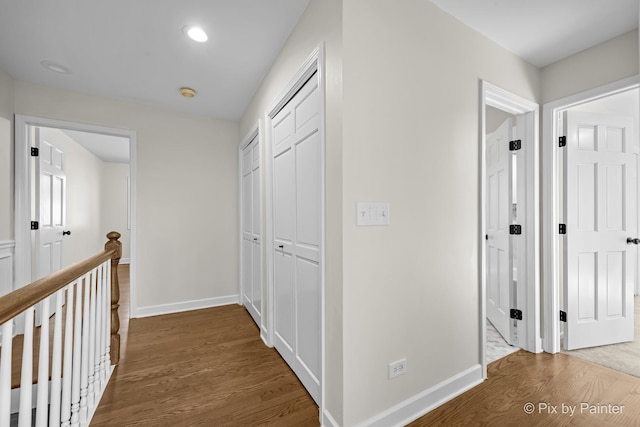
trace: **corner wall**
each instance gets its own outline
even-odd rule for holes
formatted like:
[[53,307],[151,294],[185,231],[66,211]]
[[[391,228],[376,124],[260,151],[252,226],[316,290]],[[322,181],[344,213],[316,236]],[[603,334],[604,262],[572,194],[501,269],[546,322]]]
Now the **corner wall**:
[[[426,0],[406,0],[401,5],[384,0],[351,0],[344,3],[343,181],[344,277],[344,426],[400,424],[480,379],[480,306],[479,211],[480,207],[479,82],[481,78],[536,103],[539,97],[539,70],[457,21]],[[390,226],[358,227],[354,224],[357,201],[390,201]],[[407,374],[388,380],[388,363],[407,358]]]
[[120,241],[122,244],[122,254],[121,263],[128,263],[131,257],[130,250],[130,233],[128,221],[128,192],[129,164],[125,164],[104,162],[103,167],[102,187],[101,196],[102,215],[101,228],[101,236],[106,240],[106,234],[112,231],[118,231],[121,235]]
[[541,103],[546,103],[601,86],[638,74],[639,66],[638,41],[638,30],[634,30],[596,46],[577,53],[569,57],[547,66],[541,69]]

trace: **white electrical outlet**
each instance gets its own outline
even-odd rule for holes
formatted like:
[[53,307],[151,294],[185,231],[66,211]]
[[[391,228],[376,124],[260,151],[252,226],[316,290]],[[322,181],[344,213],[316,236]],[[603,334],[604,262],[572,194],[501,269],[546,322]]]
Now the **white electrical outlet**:
[[407,370],[407,362],[406,358],[391,363],[390,362],[388,366],[389,372],[389,379],[392,379],[400,375],[404,374]]

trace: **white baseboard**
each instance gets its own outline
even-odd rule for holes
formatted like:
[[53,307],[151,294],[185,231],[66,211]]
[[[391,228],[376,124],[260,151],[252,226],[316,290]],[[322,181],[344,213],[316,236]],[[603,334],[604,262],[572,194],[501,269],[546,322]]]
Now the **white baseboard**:
[[428,389],[361,423],[360,426],[377,427],[404,426],[420,417],[439,406],[465,392],[479,384],[483,381],[481,365],[476,365]]
[[136,317],[139,318],[175,313],[214,307],[232,304],[237,304],[239,300],[239,294],[226,296],[210,298],[166,304],[142,307],[138,307],[136,311]]
[[337,422],[332,416],[328,410],[325,410],[323,413],[321,422],[321,426],[324,427],[340,427],[340,426]]
[[119,262],[119,264],[128,264],[126,265],[130,264],[131,261],[130,258],[121,258]]

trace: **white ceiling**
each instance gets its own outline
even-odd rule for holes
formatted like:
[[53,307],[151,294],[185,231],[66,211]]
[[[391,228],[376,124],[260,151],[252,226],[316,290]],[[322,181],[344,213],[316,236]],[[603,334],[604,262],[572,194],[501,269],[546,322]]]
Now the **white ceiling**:
[[[239,118],[310,0],[116,0],[98,1],[76,0],[0,0],[0,66],[15,79],[102,96],[135,101],[181,111],[234,120]],[[201,25],[209,35],[209,42],[197,43],[187,38],[181,30],[188,25]],[[40,66],[41,61],[52,61],[70,69],[72,74],[55,73]],[[194,99],[185,99],[178,94],[181,86],[190,86],[198,92]]]
[[[98,1],[74,0],[0,0],[0,67],[17,79],[97,95],[140,102],[180,111],[236,120],[241,116],[255,91],[310,0],[120,0]],[[543,66],[638,27],[638,0],[431,0],[436,4],[459,19],[535,65]],[[209,41],[201,44],[189,40],[182,32],[183,26],[199,24],[210,34]],[[69,68],[72,74],[57,74],[46,69],[39,64],[46,59]],[[178,91],[181,86],[192,86],[198,93],[195,99],[182,98]]]
[[470,27],[483,34],[508,50],[516,54],[537,67],[543,67],[578,52],[630,31],[638,27],[638,0],[430,0],[442,9]]

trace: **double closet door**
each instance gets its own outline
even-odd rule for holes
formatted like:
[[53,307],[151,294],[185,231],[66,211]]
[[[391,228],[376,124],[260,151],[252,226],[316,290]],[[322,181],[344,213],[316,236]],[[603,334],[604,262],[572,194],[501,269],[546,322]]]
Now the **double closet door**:
[[317,71],[274,117],[271,123],[273,166],[273,227],[274,341],[275,347],[296,374],[318,404],[320,396],[321,364],[321,331],[322,211],[323,207],[322,188],[322,144],[319,132],[320,124],[320,98]]
[[261,229],[260,194],[260,151],[259,140],[257,136],[242,150],[242,246],[242,302],[258,326],[261,327],[262,300],[261,273]]

